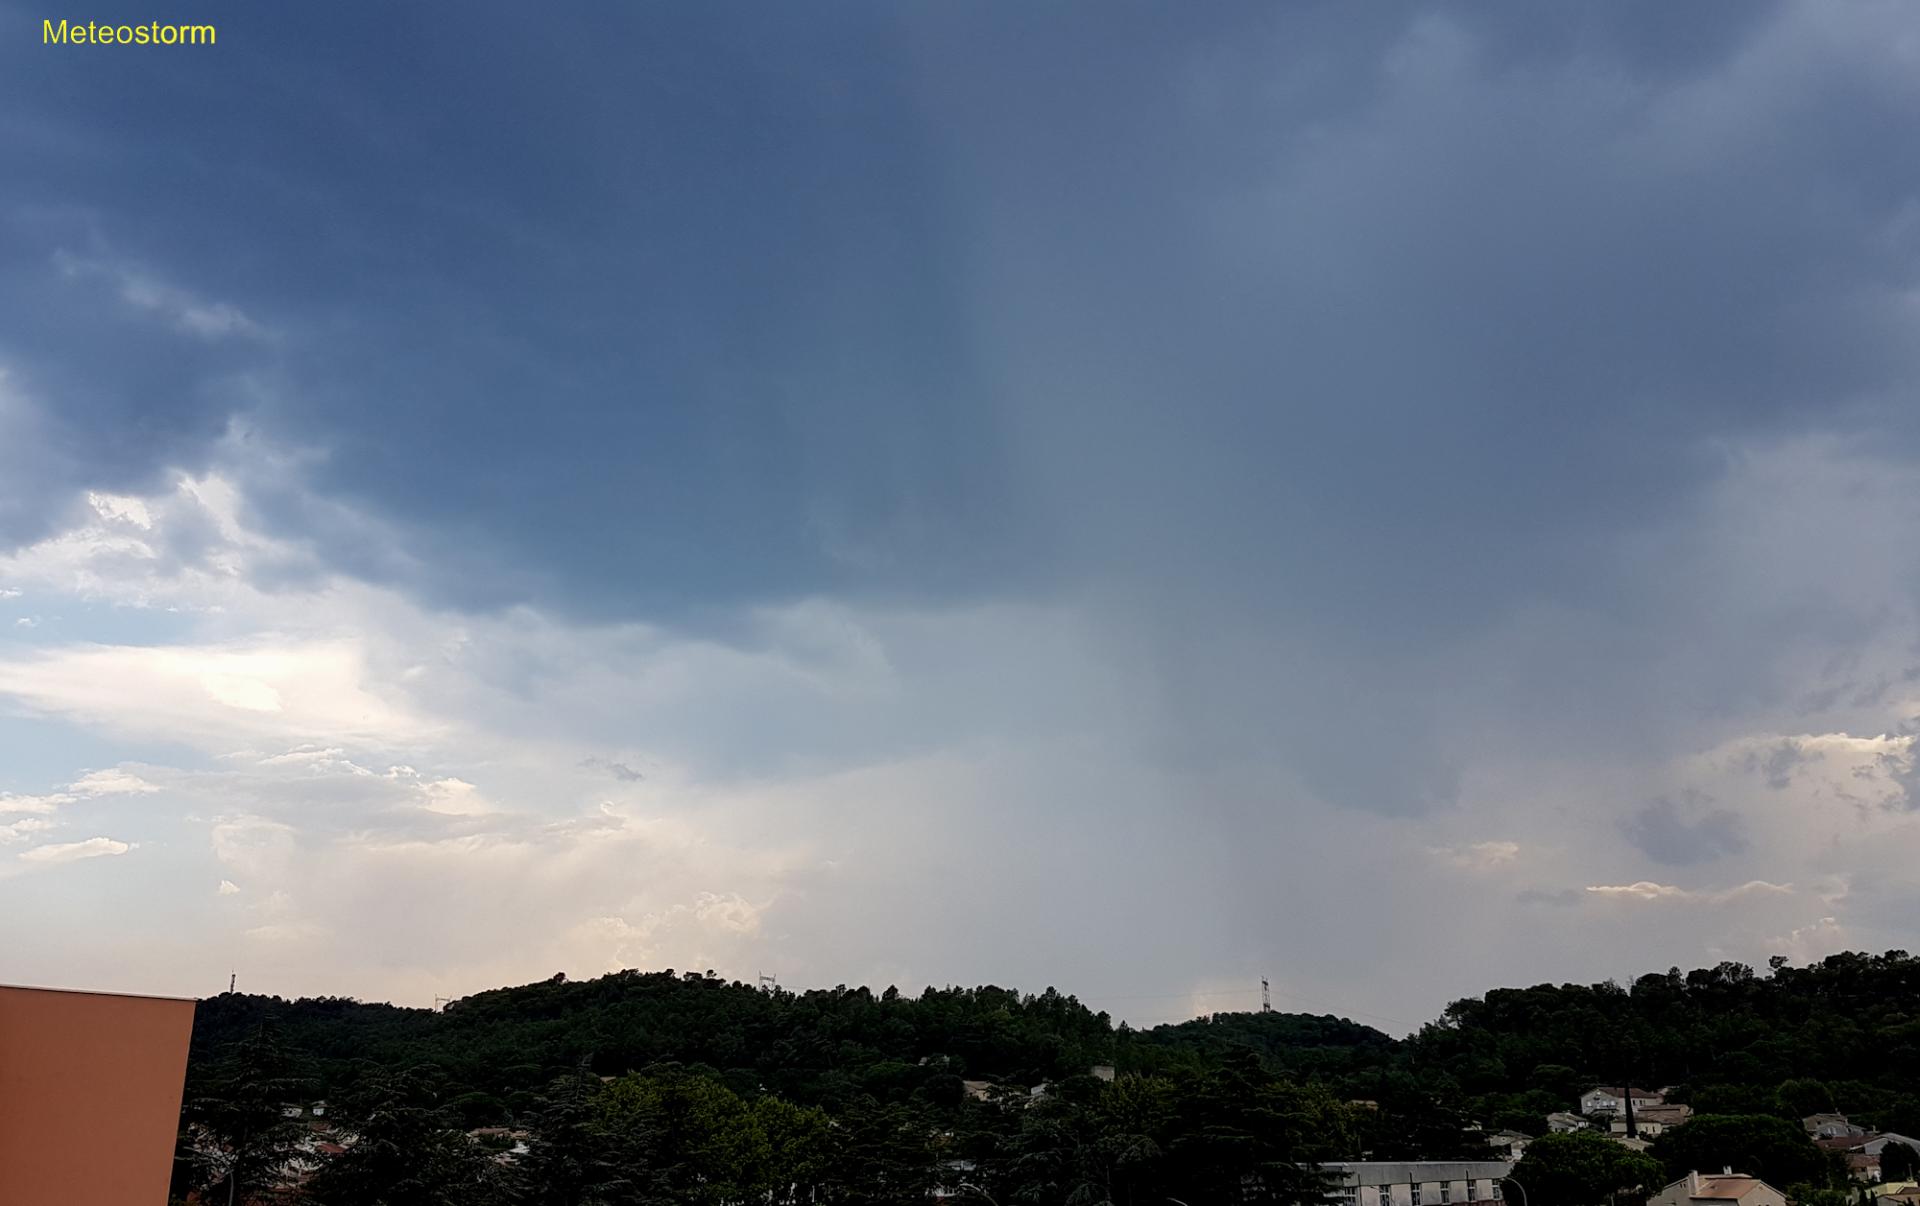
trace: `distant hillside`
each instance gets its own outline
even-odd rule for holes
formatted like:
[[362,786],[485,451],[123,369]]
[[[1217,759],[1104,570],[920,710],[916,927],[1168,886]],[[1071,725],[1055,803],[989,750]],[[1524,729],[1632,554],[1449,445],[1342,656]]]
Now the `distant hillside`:
[[[321,1206],[437,1201],[465,1206],[737,1206],[773,1202],[883,1206],[936,1199],[963,1177],[999,1202],[1242,1201],[1319,1206],[1327,1189],[1311,1166],[1330,1161],[1484,1158],[1483,1127],[1542,1133],[1547,1117],[1596,1082],[1663,1088],[1697,1114],[1637,1155],[1595,1134],[1553,1136],[1529,1147],[1522,1179],[1545,1206],[1583,1206],[1694,1168],[1737,1165],[1779,1178],[1803,1206],[1848,1206],[1854,1189],[1840,1160],[1815,1148],[1795,1119],[1836,1108],[1880,1129],[1920,1132],[1920,962],[1898,952],[1836,955],[1805,969],[1776,961],[1765,976],[1737,964],[1616,983],[1500,989],[1460,1002],[1404,1042],[1340,1017],[1238,1012],[1137,1032],[1052,989],[1033,996],[997,987],[932,989],[912,997],[860,988],[770,992],[704,975],[626,971],[579,983],[562,979],[475,994],[436,1012],[339,1000],[223,995],[200,1004],[176,1166],[176,1198],[219,1192],[232,1167],[254,1188],[277,1191],[295,1152],[313,1152],[305,1199]],[[285,1114],[288,1099],[329,1102],[324,1116]]]
[[1251,1050],[1272,1068],[1302,1079],[1336,1080],[1344,1083],[1392,1065],[1398,1054],[1398,1042],[1377,1029],[1334,1016],[1274,1012],[1266,1013],[1221,1013],[1177,1024],[1163,1025],[1140,1034],[1138,1043],[1189,1052],[1206,1059],[1218,1058],[1236,1050]]
[[1580,1087],[1598,1082],[1677,1087],[1674,1096],[1707,1113],[1770,1113],[1792,1118],[1835,1107],[1881,1127],[1913,1134],[1920,1117],[1920,961],[1898,949],[1879,956],[1845,952],[1800,969],[1777,957],[1766,975],[1734,962],[1682,974],[1678,969],[1641,976],[1628,987],[1610,983],[1495,990],[1455,1004],[1403,1045],[1404,1062],[1432,1090],[1497,1125],[1513,1125],[1565,1105]]
[[553,1076],[583,1061],[603,1076],[672,1063],[707,1068],[737,1090],[837,1108],[852,1101],[907,1102],[944,1092],[953,1078],[1025,1086],[1060,1080],[1104,1063],[1132,1073],[1198,1073],[1249,1055],[1273,1075],[1322,1085],[1336,1098],[1534,1132],[1590,1083],[1626,1081],[1675,1089],[1703,1111],[1773,1113],[1787,1118],[1834,1107],[1911,1134],[1920,1129],[1920,961],[1898,950],[1885,955],[1839,954],[1802,969],[1779,962],[1765,975],[1737,964],[1643,976],[1628,987],[1611,983],[1503,989],[1460,1001],[1405,1042],[1344,1018],[1284,1013],[1232,1013],[1136,1032],[1052,989],[1036,995],[995,987],[936,989],[915,996],[851,987],[779,993],[692,973],[625,971],[586,981],[556,980],[478,993],[437,1012],[333,999],[297,1000],[227,994],[202,1002],[195,1027],[196,1062],[268,1020],[289,1048],[310,1060],[323,1090],[338,1091],[368,1067],[432,1066],[469,1097],[473,1116],[509,1115]]
[[434,1012],[334,999],[297,1000],[228,994],[203,1002],[196,1025],[196,1059],[269,1020],[289,1047],[313,1059],[322,1087],[339,1088],[364,1064],[437,1066],[459,1085],[509,1104],[584,1060],[599,1075],[614,1075],[667,1062],[710,1067],[738,1086],[807,1102],[837,1102],[865,1095],[884,1100],[908,1097],[939,1073],[1031,1085],[1116,1059],[1116,1033],[1107,1018],[1052,990],[1033,996],[997,988],[932,990],[915,998],[857,988],[771,993],[704,975],[626,971],[586,981],[551,981],[479,993]]

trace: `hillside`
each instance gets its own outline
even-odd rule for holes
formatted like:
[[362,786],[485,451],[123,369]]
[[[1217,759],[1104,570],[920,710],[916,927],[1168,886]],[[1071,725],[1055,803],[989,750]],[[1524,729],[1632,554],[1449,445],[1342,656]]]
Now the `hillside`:
[[[1630,985],[1539,985],[1460,1000],[1406,1041],[1339,1017],[1275,1013],[1222,1014],[1136,1032],[1052,989],[1033,995],[996,987],[930,989],[916,996],[859,988],[769,992],[706,975],[627,971],[575,983],[563,978],[475,994],[436,1012],[343,1000],[224,995],[203,1002],[196,1020],[188,1118],[214,1134],[231,1098],[252,1094],[259,1118],[272,1118],[285,1097],[333,1102],[329,1117],[360,1131],[404,1102],[411,1129],[377,1150],[432,1146],[458,1166],[462,1144],[431,1138],[494,1125],[550,1137],[571,1126],[586,1165],[609,1160],[626,1185],[643,1169],[681,1187],[630,1201],[679,1201],[754,1151],[780,1151],[748,1196],[809,1184],[815,1201],[878,1201],[920,1194],[957,1169],[1017,1200],[1053,1201],[1075,1186],[1116,1177],[1180,1197],[1230,1175],[1271,1185],[1274,1201],[1312,1200],[1318,1192],[1295,1174],[1303,1161],[1484,1157],[1480,1129],[1511,1128],[1537,1135],[1591,1083],[1663,1086],[1698,1115],[1688,1128],[1714,1162],[1789,1165],[1808,1194],[1845,1183],[1837,1164],[1812,1148],[1793,1120],[1836,1108],[1882,1130],[1920,1131],[1920,1024],[1913,1016],[1920,962],[1900,952],[1835,955],[1804,969],[1777,960],[1765,975],[1736,964],[1643,976]],[[1687,1144],[1663,1139],[1623,1186],[1704,1156]],[[366,1182],[350,1182],[330,1200],[353,1201]],[[881,1169],[856,1187],[850,1169]]]

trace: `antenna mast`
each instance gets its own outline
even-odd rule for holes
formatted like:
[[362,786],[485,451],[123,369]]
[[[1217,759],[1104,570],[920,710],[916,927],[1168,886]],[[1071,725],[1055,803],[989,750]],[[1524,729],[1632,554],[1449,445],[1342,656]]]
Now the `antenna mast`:
[[1261,1012],[1266,1013],[1272,1012],[1270,988],[1267,978],[1262,978],[1261,982],[1262,990],[1262,1001]]

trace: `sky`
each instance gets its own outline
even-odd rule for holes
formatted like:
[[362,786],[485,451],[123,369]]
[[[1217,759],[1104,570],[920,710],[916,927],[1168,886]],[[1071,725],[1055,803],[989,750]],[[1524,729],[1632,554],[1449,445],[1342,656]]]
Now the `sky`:
[[[198,4],[168,18],[216,24],[215,47],[44,46],[41,10],[0,6],[0,981],[207,996],[226,988],[426,1004],[503,984],[631,967],[777,976],[784,986],[1054,985],[1139,1026],[1273,1001],[1406,1032],[1486,988],[1917,946],[1920,841],[1920,12],[1905,3],[963,4]],[[106,0],[85,18],[148,21],[151,12]]]

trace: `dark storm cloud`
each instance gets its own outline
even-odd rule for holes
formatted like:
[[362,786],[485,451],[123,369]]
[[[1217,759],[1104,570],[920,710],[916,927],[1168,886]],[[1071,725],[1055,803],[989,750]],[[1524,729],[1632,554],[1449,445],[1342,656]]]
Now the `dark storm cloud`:
[[1730,810],[1708,808],[1699,800],[1689,800],[1685,808],[1664,797],[1649,804],[1627,818],[1621,827],[1628,841],[1655,862],[1665,866],[1690,866],[1748,849],[1748,843],[1742,818]]
[[[1908,246],[1886,242],[1915,173],[1899,97],[1835,71],[1725,129],[1667,137],[1687,91],[1752,42],[1762,8],[1710,5],[1611,12],[1522,5],[1370,13],[1332,5],[1172,12],[712,8],[530,17],[520,8],[348,8],[253,22],[238,8],[219,65],[65,59],[14,49],[7,356],[83,448],[67,477],[110,486],[195,455],[236,406],[264,408],[278,433],[328,448],[318,487],[543,571],[518,584],[592,607],[654,607],[864,584],[968,591],[1067,547],[1083,557],[1131,547],[1209,575],[1249,573],[1283,588],[1285,603],[1458,619],[1526,581],[1552,586],[1579,575],[1563,548],[1583,531],[1665,508],[1705,470],[1688,440],[1863,394],[1907,364],[1866,287],[1906,279]],[[291,332],[282,351],[195,337],[107,296],[109,281],[57,279],[60,251],[129,262]],[[440,586],[487,600],[500,586],[470,568]],[[292,526],[306,517],[263,499],[264,513]],[[1031,494],[1065,511],[1035,525]]]
[[[1727,443],[1831,426],[1909,441],[1899,397],[1913,370],[1915,79],[1880,52],[1899,9],[1505,4],[1445,6],[706,6],[550,14],[497,4],[275,11],[220,6],[220,56],[64,56],[16,42],[6,55],[0,351],[50,450],[4,482],[6,540],[30,538],[82,487],[133,488],[164,466],[202,463],[233,412],[318,459],[246,482],[252,515],[339,569],[471,609],[527,601],[579,615],[711,624],[739,606],[818,593],[940,601],[997,593],[1083,597],[1110,627],[1116,660],[1150,673],[1165,709],[1161,755],[1183,767],[1281,766],[1316,797],[1389,815],[1427,812],[1458,799],[1463,758],[1448,726],[1477,641],[1522,605],[1572,608],[1652,649],[1675,608],[1618,551],[1622,539],[1684,513],[1724,472]],[[1559,647],[1532,674],[1598,666],[1554,712],[1596,730],[1640,689],[1607,648]]]

